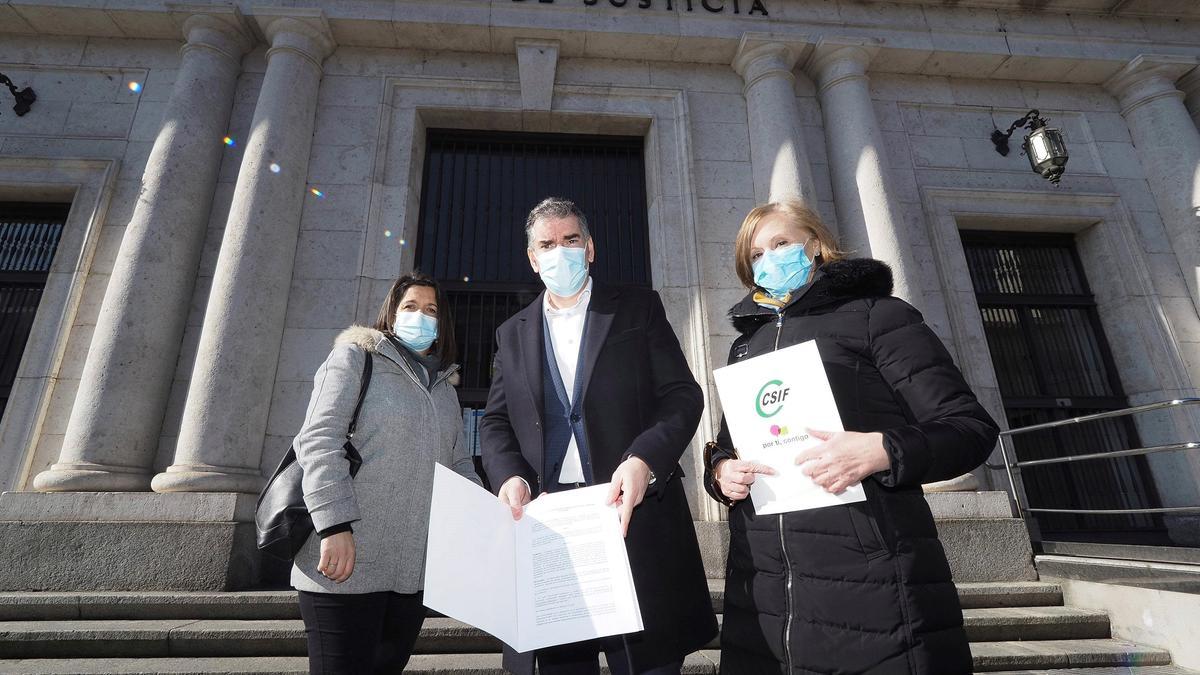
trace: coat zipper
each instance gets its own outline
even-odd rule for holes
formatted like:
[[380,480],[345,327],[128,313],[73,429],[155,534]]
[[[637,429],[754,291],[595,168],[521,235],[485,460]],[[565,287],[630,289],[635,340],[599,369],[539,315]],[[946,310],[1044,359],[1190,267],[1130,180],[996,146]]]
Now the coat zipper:
[[[792,596],[793,578],[791,562],[787,551],[784,524],[784,514],[779,514],[778,519],[781,549],[786,567],[786,600],[787,616],[785,623],[783,639],[786,664],[788,673],[792,673],[792,656],[790,646],[790,636],[793,617]],[[774,344],[774,351],[778,351],[784,319],[784,313],[780,311],[775,325],[777,329]]]

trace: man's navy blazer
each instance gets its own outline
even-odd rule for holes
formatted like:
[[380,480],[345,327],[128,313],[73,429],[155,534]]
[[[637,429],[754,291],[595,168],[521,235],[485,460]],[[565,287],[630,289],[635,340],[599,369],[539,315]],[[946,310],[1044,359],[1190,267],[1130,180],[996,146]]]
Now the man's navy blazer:
[[[689,367],[657,292],[648,289],[610,286],[594,281],[577,370],[584,414],[586,440],[596,481],[605,484],[620,463],[632,455],[647,462],[656,478],[642,504],[633,511],[626,543],[646,630],[628,638],[630,652],[638,671],[670,662],[705,646],[718,632],[678,462],[697,429],[703,406],[703,394]],[[526,479],[535,495],[543,492],[544,368],[543,295],[498,327],[491,390],[479,428],[484,467],[494,490],[514,475]],[[532,654],[521,659],[506,651],[505,667],[516,673],[532,672]]]

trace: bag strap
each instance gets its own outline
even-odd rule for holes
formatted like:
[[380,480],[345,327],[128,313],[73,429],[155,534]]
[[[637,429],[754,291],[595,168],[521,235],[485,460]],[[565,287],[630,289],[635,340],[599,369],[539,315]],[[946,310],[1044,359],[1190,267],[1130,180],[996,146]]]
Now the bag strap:
[[352,439],[355,434],[359,415],[372,377],[373,367],[373,358],[371,352],[366,352],[362,374],[359,394],[352,418],[348,428],[347,439]]

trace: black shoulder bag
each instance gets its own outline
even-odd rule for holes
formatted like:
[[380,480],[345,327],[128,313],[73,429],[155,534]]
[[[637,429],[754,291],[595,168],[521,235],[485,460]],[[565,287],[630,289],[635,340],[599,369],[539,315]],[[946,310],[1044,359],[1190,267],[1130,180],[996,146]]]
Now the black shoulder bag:
[[[281,559],[290,560],[298,553],[314,530],[314,525],[304,501],[302,483],[303,471],[297,460],[294,444],[286,454],[259,496],[255,516],[257,547],[268,554]],[[367,352],[363,368],[360,388],[357,401],[347,433],[344,448],[346,457],[349,462],[349,472],[352,479],[358,472],[362,463],[361,455],[352,443],[360,411],[372,376],[373,356]]]

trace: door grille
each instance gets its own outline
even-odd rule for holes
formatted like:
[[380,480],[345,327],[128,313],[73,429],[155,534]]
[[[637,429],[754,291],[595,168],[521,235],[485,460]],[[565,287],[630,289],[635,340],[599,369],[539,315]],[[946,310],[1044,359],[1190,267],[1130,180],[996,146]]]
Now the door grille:
[[[963,243],[1009,425],[1013,428],[1128,407],[1127,402],[1071,235],[994,232],[962,232]],[[1021,472],[1029,506],[1049,508],[1143,508],[1160,506],[1145,458],[1138,456],[1105,461],[1035,466]],[[1086,425],[1068,426],[1013,437],[1018,459],[1024,461],[1138,447],[1137,431],[1126,417]],[[1163,530],[1160,517],[1149,515],[1103,515],[1037,514],[1041,531],[1063,538],[1079,536],[1120,539],[1139,534],[1152,538]]]
[[0,202],[0,416],[6,407],[23,353],[63,230],[69,205]]

